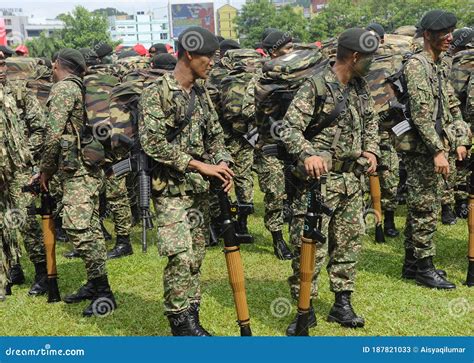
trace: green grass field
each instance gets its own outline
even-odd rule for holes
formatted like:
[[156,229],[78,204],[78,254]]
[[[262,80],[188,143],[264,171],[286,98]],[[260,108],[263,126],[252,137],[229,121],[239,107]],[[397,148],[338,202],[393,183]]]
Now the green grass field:
[[[388,243],[382,245],[373,243],[373,227],[363,239],[363,249],[358,267],[357,289],[353,301],[356,311],[367,319],[365,328],[356,330],[346,329],[325,320],[333,301],[333,295],[328,288],[327,273],[323,271],[320,281],[320,295],[315,305],[319,325],[310,331],[311,335],[357,336],[430,335],[453,336],[474,335],[474,288],[469,289],[461,284],[465,281],[467,265],[467,225],[465,220],[459,220],[455,226],[440,226],[436,235],[437,255],[435,262],[438,267],[446,269],[450,280],[457,284],[456,291],[438,291],[419,287],[413,282],[400,279],[400,273],[403,256],[403,238],[387,239]],[[27,294],[33,275],[33,265],[24,257],[22,262],[27,278],[27,284],[13,287],[13,295],[0,305],[0,335],[49,335],[58,336],[78,335],[105,336],[144,335],[169,335],[167,320],[163,314],[162,301],[162,271],[166,260],[158,256],[151,232],[149,236],[149,252],[143,255],[139,244],[140,228],[134,228],[133,235],[135,254],[126,258],[109,261],[108,266],[109,276],[119,307],[111,316],[104,318],[82,318],[81,313],[86,304],[68,305],[63,303],[47,304],[45,297],[31,298]],[[256,244],[241,247],[247,283],[247,291],[253,334],[265,336],[282,336],[295,313],[295,304],[291,301],[286,280],[291,270],[290,261],[279,261],[274,257],[270,237],[263,224],[262,194],[256,191],[256,212],[250,219],[250,228],[256,238]],[[203,266],[202,287],[203,295],[201,319],[205,327],[214,335],[234,336],[239,334],[222,248],[216,247],[208,250]],[[58,266],[60,290],[63,295],[73,292],[85,281],[85,271],[81,260],[66,260],[61,254],[71,248],[68,244],[60,243],[58,247]],[[396,221],[400,229],[404,223],[404,209],[400,208]],[[112,231],[112,225],[107,223],[108,229]]]

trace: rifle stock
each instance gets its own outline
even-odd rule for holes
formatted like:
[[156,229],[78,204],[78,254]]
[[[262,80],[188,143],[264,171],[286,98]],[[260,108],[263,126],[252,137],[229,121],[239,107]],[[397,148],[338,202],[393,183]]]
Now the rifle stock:
[[469,190],[468,205],[468,229],[469,233],[468,246],[468,267],[466,280],[465,285],[469,287],[474,286],[474,159],[472,155],[471,156],[469,165],[470,171],[469,182],[468,186]]
[[381,195],[381,191],[379,175],[369,175],[370,185],[370,191],[372,202],[373,208],[375,212],[375,216],[377,220],[375,228],[375,241],[379,243],[385,242],[384,234],[382,226],[382,216]]

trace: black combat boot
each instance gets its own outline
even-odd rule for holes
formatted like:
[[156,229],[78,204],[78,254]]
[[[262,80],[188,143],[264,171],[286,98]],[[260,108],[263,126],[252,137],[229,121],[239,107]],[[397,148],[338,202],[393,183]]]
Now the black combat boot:
[[247,224],[248,215],[238,215],[237,220],[237,231],[235,231],[239,234],[249,234],[249,232]]
[[55,233],[55,237],[56,241],[61,242],[68,242],[69,240],[67,236],[67,235],[62,227],[62,219],[61,217],[57,217],[55,218],[54,219]]
[[456,200],[455,207],[455,213],[456,217],[463,219],[466,219],[468,216],[468,210],[469,212],[468,205],[468,201],[466,200]]
[[107,254],[107,258],[110,259],[118,258],[128,256],[133,254],[133,251],[132,246],[130,242],[130,236],[128,235],[118,235],[116,241],[115,247],[110,251]]
[[455,284],[451,283],[438,273],[433,265],[432,256],[431,256],[420,259],[417,260],[417,270],[415,278],[416,283],[423,286],[431,288],[444,289],[454,289],[456,288]]
[[63,256],[67,258],[81,258],[81,256],[80,252],[75,249],[74,249],[71,251],[66,253],[65,252]]
[[197,302],[195,302],[190,304],[190,311],[192,314],[192,318],[197,327],[201,330],[205,337],[206,336],[213,336],[205,329],[204,329],[200,322],[199,314],[200,308],[200,304]]
[[364,326],[365,322],[363,318],[356,315],[351,305],[351,300],[350,302],[351,295],[351,291],[344,291],[335,293],[335,302],[330,311],[327,320],[329,322],[338,322],[341,326],[355,328]]
[[104,225],[103,220],[100,221],[101,229],[102,233],[105,240],[106,241],[111,241],[112,239],[112,237]]
[[393,238],[398,236],[399,232],[396,228],[394,218],[394,211],[385,211],[384,214],[384,234],[388,237],[389,237]]
[[12,285],[20,285],[24,283],[25,281],[25,277],[22,268],[22,267],[19,263],[12,266],[9,271],[10,281]]
[[188,309],[176,314],[171,314],[167,315],[171,329],[172,336],[209,336],[209,333],[206,332],[197,325],[193,313],[190,308]]
[[90,304],[83,312],[83,316],[87,317],[98,316],[106,316],[112,313],[117,307],[116,301],[108,281],[107,275],[104,275],[97,278],[89,280],[91,281],[93,292],[93,296],[92,300]]
[[41,263],[35,263],[34,268],[35,266],[35,278],[33,283],[28,293],[31,296],[37,296],[46,294],[48,291],[48,282],[47,269],[46,262]]
[[[296,315],[296,316],[286,329],[286,335],[289,336],[295,336],[297,323],[298,315],[298,311]],[[308,321],[308,325],[311,329],[311,327],[315,327],[317,324],[317,322],[315,314],[314,309],[311,302],[310,308]]]
[[453,212],[450,205],[442,205],[442,212],[441,217],[443,226],[444,225],[452,225],[456,224],[456,217]]
[[[402,269],[402,278],[407,279],[415,279],[417,270],[417,260],[414,255],[414,250],[412,249],[405,249],[405,258],[404,263]],[[447,276],[447,272],[441,269],[437,269],[436,272],[445,279]]]
[[94,297],[94,286],[92,282],[91,281],[87,281],[86,285],[81,286],[77,292],[70,295],[65,296],[63,299],[64,302],[68,304],[78,303],[82,301],[88,300],[92,300]]
[[283,238],[282,231],[274,231],[276,232],[271,232],[273,240],[274,252],[275,255],[278,259],[283,260],[291,260],[293,257],[293,255],[289,249],[284,239]]
[[5,287],[5,295],[7,296],[11,296],[12,294],[12,285],[11,283],[7,283]]

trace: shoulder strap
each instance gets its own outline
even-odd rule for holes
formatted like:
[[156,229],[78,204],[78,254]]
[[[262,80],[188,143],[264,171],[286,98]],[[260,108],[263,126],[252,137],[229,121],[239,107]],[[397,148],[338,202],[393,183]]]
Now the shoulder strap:
[[[324,129],[332,124],[337,118],[346,108],[347,99],[349,94],[349,87],[347,87],[342,96],[336,97],[335,94],[335,84],[327,83],[328,86],[331,92],[336,105],[330,114],[325,117],[321,119],[319,115],[315,117],[311,125],[305,130],[304,135],[307,140],[311,140]],[[318,94],[317,108],[325,101],[326,97],[326,89],[324,85],[324,97],[320,97],[319,94],[318,86],[315,84]]]
[[191,121],[192,115],[194,111],[195,107],[195,105],[196,91],[194,85],[191,90],[190,99],[185,117],[183,121],[180,125],[178,129],[170,133],[165,137],[168,142],[172,142],[184,129]]
[[[88,125],[88,119],[86,107],[86,102],[85,98],[86,88],[84,84],[84,82],[79,79],[75,78],[70,78],[65,80],[70,81],[76,84],[80,89],[82,94],[83,108],[83,130],[81,130],[81,136],[83,133],[85,128],[86,129]],[[72,112],[70,112],[69,117],[71,116]]]

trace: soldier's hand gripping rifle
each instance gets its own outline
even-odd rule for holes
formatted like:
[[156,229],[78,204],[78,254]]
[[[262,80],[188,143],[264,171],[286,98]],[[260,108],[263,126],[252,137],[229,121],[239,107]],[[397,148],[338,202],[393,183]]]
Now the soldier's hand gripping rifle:
[[55,226],[54,225],[53,211],[55,206],[54,198],[47,192],[42,192],[40,189],[40,185],[37,179],[33,184],[29,185],[23,186],[21,190],[26,193],[29,192],[40,196],[41,200],[41,204],[40,208],[36,208],[28,212],[33,215],[41,215],[42,219],[42,223],[43,239],[45,248],[47,267],[48,289],[48,303],[52,303],[61,301],[61,299],[57,281],[56,248]]
[[321,233],[323,215],[332,216],[333,210],[324,204],[324,198],[320,186],[325,185],[326,177],[322,177],[318,180],[311,181],[307,198],[308,206],[304,221],[304,227],[300,255],[300,284],[298,306],[297,320],[295,336],[309,336],[309,330],[308,324],[310,312],[311,288],[315,265],[316,243],[325,243],[326,237]]
[[[377,174],[373,174],[369,176],[370,192],[371,197],[372,201],[372,205],[375,212],[376,221],[375,232],[375,241],[381,243],[385,242],[384,233],[382,226],[382,216],[381,195],[381,191],[379,175]],[[379,171],[379,169],[376,170]]]
[[145,254],[147,250],[147,229],[153,229],[152,216],[150,210],[151,186],[151,177],[150,175],[152,167],[151,158],[146,155],[137,141],[134,142],[129,139],[121,138],[120,141],[130,146],[131,146],[130,157],[113,165],[112,167],[113,173],[117,178],[131,172],[137,173],[138,177],[139,195],[139,207],[141,211],[142,227],[142,250]]
[[246,294],[244,274],[238,239],[236,235],[234,221],[232,220],[231,205],[227,194],[221,187],[216,185],[217,181],[212,181],[213,190],[217,195],[221,212],[222,228],[222,233],[224,241],[224,250],[229,278],[230,283],[233,293],[234,299],[241,336],[251,336],[250,320]]

